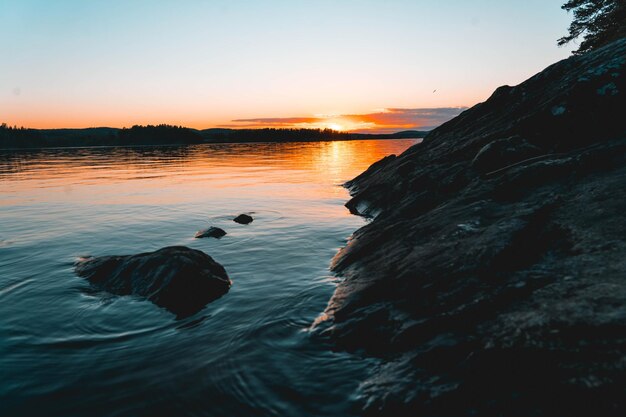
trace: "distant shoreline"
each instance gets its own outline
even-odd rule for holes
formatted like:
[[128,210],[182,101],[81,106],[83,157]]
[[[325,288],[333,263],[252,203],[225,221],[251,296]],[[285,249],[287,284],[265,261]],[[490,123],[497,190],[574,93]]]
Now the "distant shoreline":
[[12,128],[5,125],[0,125],[0,150],[7,151],[65,148],[124,147],[153,146],[169,146],[241,143],[282,143],[362,140],[417,139],[425,137],[428,132],[411,130],[385,134],[373,134],[344,132],[327,129],[215,129],[199,130],[176,126],[165,125],[151,126],[135,126],[127,128],[43,129]]
[[371,137],[367,138],[332,139],[314,140],[299,140],[277,141],[259,141],[237,142],[231,141],[194,143],[190,144],[186,143],[142,144],[105,145],[69,146],[28,147],[5,148],[0,147],[0,152],[25,151],[45,150],[66,149],[97,149],[120,148],[145,148],[168,147],[196,146],[211,145],[250,144],[288,143],[337,142],[367,140],[420,140],[424,138],[412,137],[400,137],[386,138]]

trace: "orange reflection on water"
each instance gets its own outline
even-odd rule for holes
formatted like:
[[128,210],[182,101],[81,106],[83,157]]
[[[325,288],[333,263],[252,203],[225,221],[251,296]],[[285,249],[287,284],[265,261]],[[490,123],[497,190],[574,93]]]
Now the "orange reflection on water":
[[331,198],[346,198],[345,190],[336,186],[356,176],[374,162],[389,154],[402,152],[416,140],[371,140],[358,141],[234,144],[220,144],[172,147],[53,149],[25,152],[0,153],[0,206],[40,203],[123,204],[164,205],[193,203],[208,204],[212,201],[229,199],[250,201],[291,200],[319,200]]

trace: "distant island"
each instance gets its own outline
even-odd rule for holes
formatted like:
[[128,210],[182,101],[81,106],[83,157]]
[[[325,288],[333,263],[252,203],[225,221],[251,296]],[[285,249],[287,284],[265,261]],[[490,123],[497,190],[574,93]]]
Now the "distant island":
[[330,129],[278,129],[274,128],[252,129],[236,129],[214,128],[201,130],[164,124],[143,126],[137,125],[127,128],[117,128],[101,127],[78,129],[39,129],[11,127],[3,123],[0,127],[0,149],[19,149],[63,147],[118,146],[172,145],[217,143],[272,142],[328,141],[351,140],[378,139],[424,138],[428,131],[407,130],[390,134],[374,134],[343,132]]

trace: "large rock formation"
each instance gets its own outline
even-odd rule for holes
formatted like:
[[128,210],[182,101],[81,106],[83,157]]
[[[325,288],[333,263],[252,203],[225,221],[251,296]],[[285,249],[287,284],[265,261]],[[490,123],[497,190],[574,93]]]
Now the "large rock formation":
[[82,259],[76,264],[75,271],[78,275],[85,278],[98,288],[117,295],[136,295],[144,297],[156,304],[169,310],[180,317],[188,316],[198,311],[211,301],[222,296],[229,290],[231,282],[224,268],[208,255],[201,251],[180,246],[165,247],[154,252],[123,256],[110,256]]
[[347,184],[354,198],[346,205],[354,212],[375,218],[357,232],[333,262],[333,269],[344,278],[328,305],[323,333],[329,335],[340,349],[357,350],[383,358],[383,363],[362,386],[365,414],[437,416],[614,416],[626,414],[626,38],[596,51],[561,61],[519,85],[499,87],[490,98],[433,131],[425,140],[397,157],[387,157]]

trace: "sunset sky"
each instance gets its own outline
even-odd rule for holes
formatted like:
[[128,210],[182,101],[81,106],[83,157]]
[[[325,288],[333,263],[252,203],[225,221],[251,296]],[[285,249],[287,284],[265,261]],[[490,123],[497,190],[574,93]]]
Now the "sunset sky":
[[464,108],[486,99],[497,86],[517,84],[552,63],[568,56],[572,48],[558,48],[555,41],[565,33],[571,17],[559,8],[563,0],[518,0],[296,1],[132,1],[0,0],[0,123],[40,128],[108,126],[167,123],[197,128],[220,127],[324,127],[346,130],[386,132],[409,129],[429,129],[458,114]]

